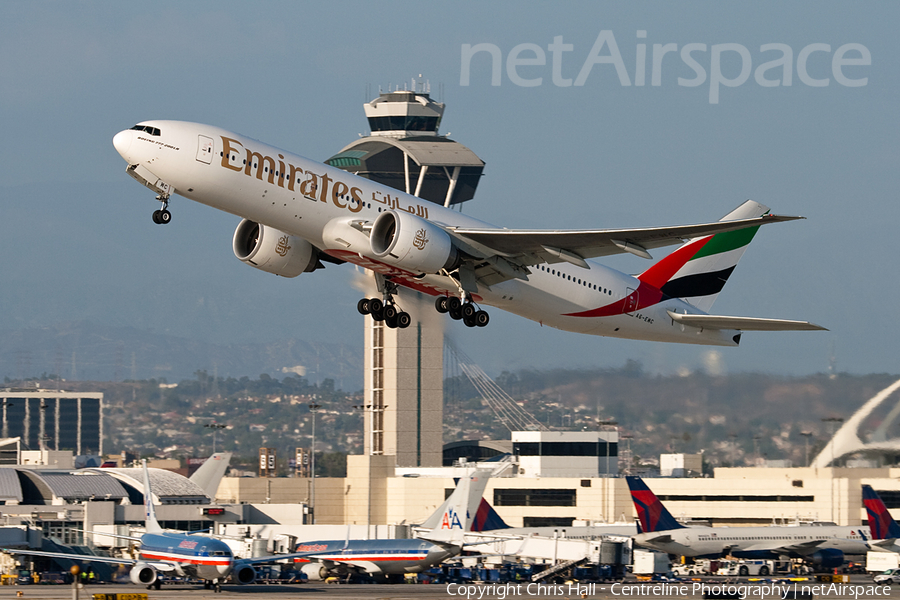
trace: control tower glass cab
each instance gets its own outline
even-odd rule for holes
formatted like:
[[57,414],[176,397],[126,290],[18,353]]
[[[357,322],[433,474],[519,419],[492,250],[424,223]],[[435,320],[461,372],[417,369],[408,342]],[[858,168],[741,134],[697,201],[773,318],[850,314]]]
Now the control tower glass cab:
[[433,101],[427,93],[419,93],[411,91],[397,91],[381,94],[375,99],[363,106],[373,136],[386,136],[398,138],[405,138],[421,136],[437,136],[438,130],[445,105]]
[[432,100],[426,87],[419,91],[396,90],[381,94],[363,106],[372,133],[345,146],[341,151],[325,161],[328,164],[437,204],[448,206],[459,205],[473,198],[485,165],[470,149],[438,133],[445,105]]

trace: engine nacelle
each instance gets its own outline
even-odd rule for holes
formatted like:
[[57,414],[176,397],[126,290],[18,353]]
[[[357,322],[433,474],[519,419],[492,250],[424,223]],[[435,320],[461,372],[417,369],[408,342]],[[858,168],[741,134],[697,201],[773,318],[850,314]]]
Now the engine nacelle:
[[303,272],[314,270],[318,260],[317,252],[313,246],[305,240],[249,220],[245,219],[240,222],[235,231],[233,239],[233,250],[236,257],[243,262],[261,270],[284,277],[292,278]]
[[310,563],[303,565],[300,569],[301,573],[306,574],[308,581],[320,581],[325,580],[328,576],[328,569],[320,563]]
[[254,583],[256,576],[255,568],[251,565],[237,565],[232,572],[232,579],[239,584],[245,585]]
[[402,269],[418,273],[436,273],[445,268],[450,270],[458,260],[458,253],[449,234],[434,223],[402,211],[391,210],[381,213],[374,222],[370,234],[370,243],[372,252],[379,260]]
[[137,585],[149,586],[154,584],[158,578],[158,573],[154,567],[147,563],[137,562],[132,568],[130,572],[130,578],[131,582]]
[[816,551],[809,557],[816,571],[826,571],[843,566],[844,561],[844,554],[841,550],[834,548],[825,548]]

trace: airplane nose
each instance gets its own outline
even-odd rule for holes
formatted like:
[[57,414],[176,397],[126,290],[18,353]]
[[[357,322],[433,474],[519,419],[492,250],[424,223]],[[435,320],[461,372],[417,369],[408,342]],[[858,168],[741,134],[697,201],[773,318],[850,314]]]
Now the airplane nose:
[[133,134],[132,130],[123,130],[116,134],[113,139],[113,145],[120,155],[127,160],[128,158],[127,154],[130,148],[132,142]]

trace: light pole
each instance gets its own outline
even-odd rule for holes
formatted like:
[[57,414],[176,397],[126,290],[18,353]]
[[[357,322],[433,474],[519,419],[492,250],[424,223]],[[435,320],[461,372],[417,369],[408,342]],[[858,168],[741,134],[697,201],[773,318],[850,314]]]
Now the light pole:
[[805,438],[805,461],[804,466],[809,468],[809,439],[813,434],[809,431],[804,431],[799,434]]
[[224,429],[228,426],[224,424],[218,424],[214,422],[212,423],[204,424],[204,428],[208,428],[213,430],[213,442],[212,453],[215,454],[216,452],[216,448],[217,434],[218,430]]
[[834,488],[834,464],[835,460],[834,449],[834,438],[836,425],[843,422],[845,420],[840,417],[829,417],[821,419],[824,422],[829,424],[829,433],[830,437],[829,444],[831,448],[831,460],[829,464],[832,470],[831,473],[831,518],[832,522],[835,522],[834,516],[835,512],[834,501],[835,497]]
[[311,453],[310,461],[311,471],[311,481],[310,502],[309,511],[311,516],[312,524],[315,524],[315,479],[316,475],[315,468],[315,435],[316,413],[321,406],[317,404],[313,403],[308,405],[310,412],[312,415],[312,430]]
[[[618,422],[611,418],[598,421],[602,429],[603,426],[610,427],[617,432],[617,428]],[[609,477],[610,471],[610,442],[608,438],[606,441],[606,477]]]
[[[370,458],[367,473],[367,483],[366,487],[367,491],[366,518],[366,522],[367,530],[366,537],[368,540],[371,521],[371,460]],[[372,405],[370,404],[364,404],[362,405],[353,405],[353,409],[360,410],[363,416],[363,444],[365,449],[365,411],[371,409]]]

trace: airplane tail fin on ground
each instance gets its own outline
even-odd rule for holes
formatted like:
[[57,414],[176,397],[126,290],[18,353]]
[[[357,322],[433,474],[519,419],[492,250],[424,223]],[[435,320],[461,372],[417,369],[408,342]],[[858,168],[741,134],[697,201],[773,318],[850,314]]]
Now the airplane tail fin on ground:
[[211,501],[215,501],[217,490],[223,476],[229,465],[233,453],[227,452],[219,452],[212,455],[198,468],[190,478],[190,480],[202,488]]
[[[708,312],[758,229],[758,225],[738,230],[691,239],[639,275],[638,279],[655,287],[670,297],[683,299],[703,311]],[[725,221],[759,217],[768,213],[769,208],[752,200],[748,200],[720,220]]]
[[640,531],[646,533],[685,528],[668,511],[657,497],[647,486],[640,477],[628,476],[626,479],[640,523]]
[[149,473],[146,460],[142,460],[143,474],[144,499],[145,515],[145,532],[153,534],[162,533],[163,530],[156,518],[155,509],[153,502],[153,496],[150,484]]
[[476,532],[489,531],[493,530],[506,529],[511,527],[503,521],[500,516],[486,499],[482,498],[471,527],[471,531]]
[[893,519],[884,503],[872,487],[868,485],[862,485],[863,498],[863,502],[867,512],[870,530],[873,540],[896,539],[900,538],[900,526]]
[[484,491],[491,474],[490,470],[476,470],[459,481],[456,488],[444,504],[423,523],[422,528],[431,529],[419,537],[435,542],[462,546],[464,540],[465,532],[470,532],[481,502]]

